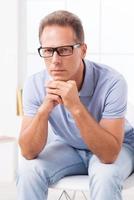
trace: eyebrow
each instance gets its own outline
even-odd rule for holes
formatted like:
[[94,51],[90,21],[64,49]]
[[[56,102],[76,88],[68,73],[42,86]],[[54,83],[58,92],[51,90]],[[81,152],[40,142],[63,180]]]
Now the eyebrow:
[[67,44],[69,45],[63,45],[54,47],[48,46],[44,47],[46,46],[40,46],[43,48],[52,48],[65,47],[74,46],[76,44],[69,44],[71,45]]

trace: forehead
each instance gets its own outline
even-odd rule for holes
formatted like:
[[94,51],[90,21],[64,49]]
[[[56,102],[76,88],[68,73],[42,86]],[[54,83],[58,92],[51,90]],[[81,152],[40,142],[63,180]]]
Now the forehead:
[[54,25],[50,26],[45,27],[42,33],[41,37],[40,41],[41,39],[41,45],[44,46],[50,46],[52,47],[66,45],[73,44],[75,41],[75,34],[71,27],[68,26],[66,27]]

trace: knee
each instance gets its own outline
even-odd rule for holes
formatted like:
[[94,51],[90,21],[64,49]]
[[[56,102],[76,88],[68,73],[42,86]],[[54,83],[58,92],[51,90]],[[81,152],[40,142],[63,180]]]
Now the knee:
[[19,165],[17,176],[17,181],[20,180],[28,182],[31,181],[37,182],[42,180],[42,179],[46,181],[46,178],[45,173],[42,168],[41,165],[40,161],[37,159],[29,160],[25,160],[27,159],[23,158]]
[[26,160],[28,159],[23,158],[20,163],[19,165],[19,169],[18,170],[19,174],[27,176],[28,175],[32,173],[35,173],[36,172],[37,164],[38,166],[37,161],[36,159],[30,160]]
[[95,183],[96,183],[107,186],[110,184],[111,185],[115,184],[119,184],[120,181],[119,176],[118,170],[119,170],[116,165],[112,164],[104,164],[100,162],[96,162],[90,166],[89,167],[89,172],[90,184]]

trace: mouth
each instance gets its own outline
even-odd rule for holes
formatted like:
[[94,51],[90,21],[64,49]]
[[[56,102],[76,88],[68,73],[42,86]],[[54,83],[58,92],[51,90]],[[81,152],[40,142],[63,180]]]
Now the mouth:
[[65,80],[65,78],[67,74],[66,72],[68,71],[65,70],[51,70],[50,73],[54,80]]
[[51,70],[51,73],[54,74],[60,74],[65,72],[65,70]]

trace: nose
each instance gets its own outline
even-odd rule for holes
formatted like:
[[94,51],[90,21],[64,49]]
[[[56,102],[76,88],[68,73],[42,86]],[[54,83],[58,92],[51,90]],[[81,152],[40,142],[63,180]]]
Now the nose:
[[52,59],[52,62],[60,62],[61,60],[61,55],[60,57],[57,51],[54,51]]

